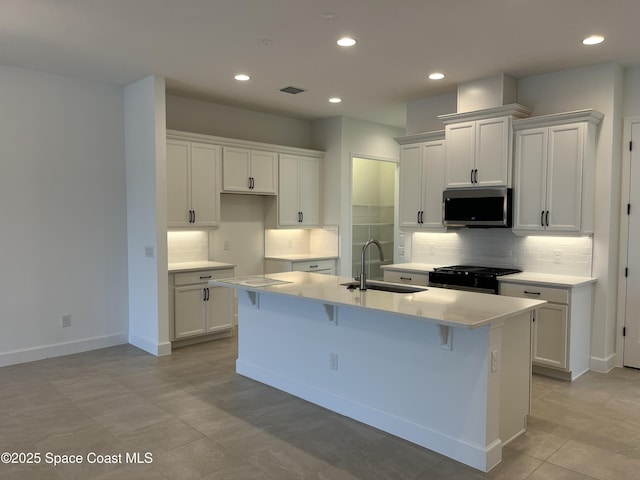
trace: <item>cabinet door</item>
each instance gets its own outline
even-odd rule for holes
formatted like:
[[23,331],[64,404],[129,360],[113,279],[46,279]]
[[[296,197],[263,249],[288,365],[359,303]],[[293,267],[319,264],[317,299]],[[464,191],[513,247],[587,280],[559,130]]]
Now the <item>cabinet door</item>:
[[299,194],[300,210],[302,213],[302,225],[309,226],[320,225],[320,162],[318,158],[304,157],[300,157],[299,164]]
[[517,131],[515,137],[515,175],[514,202],[514,230],[525,231],[537,231],[544,230],[543,217],[546,210],[546,191],[548,132],[547,128],[536,128],[527,130]]
[[423,208],[424,212],[423,217],[423,227],[437,228],[442,227],[442,193],[444,189],[445,177],[445,145],[444,141],[438,141],[425,143],[423,149]]
[[217,187],[217,164],[220,147],[206,144],[192,143],[191,148],[191,207],[194,212],[194,226],[214,226],[218,224],[219,214],[219,195]]
[[416,228],[420,226],[420,213],[423,209],[422,198],[422,153],[423,143],[418,144],[403,145],[400,152],[399,183],[399,224],[400,228]]
[[549,303],[539,307],[533,327],[533,362],[540,365],[563,369],[568,369],[567,341],[568,311],[568,306]]
[[548,231],[576,232],[581,230],[583,154],[583,124],[571,124],[562,126],[549,127],[549,144],[547,182],[547,209],[549,213]]
[[505,117],[481,120],[476,122],[475,168],[477,172],[475,176],[476,185],[485,187],[510,185],[509,170],[511,141],[510,129],[510,117]]
[[166,153],[167,167],[167,223],[168,227],[173,227],[190,226],[189,222],[190,218],[189,213],[190,208],[189,187],[189,164],[190,146],[189,142],[185,142],[173,140],[167,140],[167,149]]
[[208,286],[208,299],[206,302],[206,329],[207,333],[212,333],[223,330],[229,330],[232,326],[231,301],[232,290],[224,287],[216,287]]
[[231,147],[223,147],[223,172],[222,187],[224,191],[231,192],[242,192],[249,193],[250,172],[249,168],[251,159],[251,151],[247,149]]
[[301,209],[299,201],[300,195],[300,188],[299,180],[300,176],[299,167],[299,159],[297,156],[281,154],[279,161],[279,182],[278,205],[278,224],[284,226],[299,225],[299,213]]
[[277,154],[273,152],[251,151],[251,162],[250,175],[252,179],[252,184],[253,188],[249,191],[253,193],[268,194],[276,194],[276,176]]
[[206,323],[206,312],[204,285],[192,285],[188,286],[175,287],[174,292],[174,306],[175,310],[174,314],[175,318],[174,323],[174,338],[178,339],[200,334],[205,333]]
[[448,188],[465,187],[472,187],[472,171],[475,167],[475,122],[465,122],[448,125],[445,128],[445,136],[447,145],[446,154],[446,183]]

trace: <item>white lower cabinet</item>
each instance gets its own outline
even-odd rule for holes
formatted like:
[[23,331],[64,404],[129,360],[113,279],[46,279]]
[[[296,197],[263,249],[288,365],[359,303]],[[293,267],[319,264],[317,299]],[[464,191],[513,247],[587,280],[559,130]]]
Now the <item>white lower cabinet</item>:
[[316,273],[331,275],[336,275],[336,259],[328,259],[294,260],[269,258],[265,260],[265,273],[275,273],[291,271],[296,271]]
[[591,284],[565,288],[544,286],[537,283],[526,284],[504,281],[500,282],[500,294],[510,296],[543,300],[549,302],[538,309],[532,327],[532,360],[534,372],[569,380],[573,380],[589,370],[590,352],[591,306],[592,288]]
[[210,270],[170,274],[170,287],[174,291],[169,293],[173,296],[171,322],[171,340],[175,341],[213,334],[225,333],[230,334],[233,326],[232,296],[233,291],[227,288],[208,285],[210,279],[235,277],[234,269],[220,269],[218,270]]
[[417,273],[413,271],[401,270],[393,270],[386,268],[384,270],[384,281],[395,283],[400,283],[424,286],[428,286],[429,280],[428,273]]

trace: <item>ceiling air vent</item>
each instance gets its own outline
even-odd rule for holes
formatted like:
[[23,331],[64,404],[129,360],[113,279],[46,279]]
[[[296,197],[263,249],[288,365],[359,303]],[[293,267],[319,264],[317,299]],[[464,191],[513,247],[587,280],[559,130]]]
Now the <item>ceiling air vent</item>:
[[303,89],[291,86],[290,86],[280,89],[281,92],[292,94],[294,95],[297,94],[304,92],[305,90]]

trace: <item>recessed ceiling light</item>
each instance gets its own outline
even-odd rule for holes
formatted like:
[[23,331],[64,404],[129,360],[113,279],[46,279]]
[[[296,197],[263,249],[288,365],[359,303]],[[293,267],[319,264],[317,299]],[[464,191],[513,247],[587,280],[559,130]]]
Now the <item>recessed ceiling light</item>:
[[442,73],[436,72],[429,74],[428,78],[432,80],[439,80],[445,78],[445,75]]
[[338,46],[349,47],[353,46],[356,44],[356,40],[350,37],[343,37],[337,41]]
[[333,97],[329,99],[330,104],[331,103],[335,103],[335,104],[343,102],[342,101],[342,99],[338,97]]
[[588,37],[584,39],[583,39],[582,43],[585,45],[595,45],[603,42],[604,41],[604,37],[600,35],[592,35]]
[[246,74],[238,74],[233,77],[238,81],[240,81],[242,82],[250,80],[250,76]]

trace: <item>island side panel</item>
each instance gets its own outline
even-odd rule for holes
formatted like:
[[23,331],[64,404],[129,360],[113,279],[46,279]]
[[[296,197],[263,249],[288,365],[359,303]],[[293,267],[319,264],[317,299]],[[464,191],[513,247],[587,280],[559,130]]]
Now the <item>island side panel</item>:
[[237,372],[398,436],[487,472],[501,460],[501,443],[499,437],[499,415],[500,385],[498,372],[490,373],[489,358],[490,348],[501,348],[501,328],[454,329],[452,350],[441,349],[439,330],[436,324],[413,318],[350,307],[325,307],[322,303],[267,293],[254,294],[239,291],[239,352]]
[[533,311],[522,313],[508,319],[503,326],[501,351],[498,366],[501,372],[500,377],[500,437],[504,446],[525,432],[528,416],[530,412],[532,362],[531,336]]

